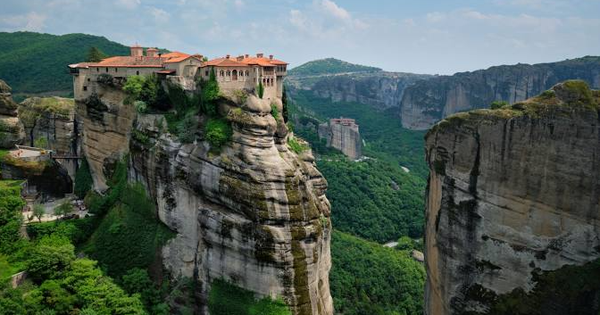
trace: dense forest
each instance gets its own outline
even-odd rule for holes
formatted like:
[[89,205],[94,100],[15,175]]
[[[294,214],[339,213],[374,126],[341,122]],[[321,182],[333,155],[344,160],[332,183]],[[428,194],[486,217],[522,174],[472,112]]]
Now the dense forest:
[[[345,102],[334,102],[316,97],[309,91],[294,90],[289,112],[293,118],[295,132],[309,142],[317,158],[318,168],[328,181],[327,195],[332,205],[332,222],[335,229],[332,240],[332,268],[330,276],[332,294],[336,311],[345,314],[422,314],[425,269],[422,264],[415,261],[407,254],[418,244],[422,243],[424,220],[424,193],[428,171],[424,161],[424,132],[403,129],[395,114],[375,111],[367,105]],[[326,147],[325,140],[319,139],[315,128],[318,123],[340,116],[354,118],[359,125],[361,136],[365,141],[364,155],[369,158],[360,161],[350,161],[337,150]],[[399,240],[402,250],[383,247],[381,243]]]
[[1,78],[11,86],[15,95],[42,93],[64,96],[72,92],[72,80],[66,65],[86,60],[91,47],[96,47],[107,55],[125,55],[129,53],[128,47],[111,41],[103,37],[81,34],[54,35],[29,32],[16,32],[12,33],[0,32],[0,70]]
[[408,250],[400,250],[384,247],[376,243],[369,242],[342,232],[334,232],[332,242],[333,263],[330,277],[332,294],[336,310],[339,314],[352,315],[367,314],[372,315],[395,314],[415,315],[422,314],[425,273],[423,265],[417,262],[411,258]]

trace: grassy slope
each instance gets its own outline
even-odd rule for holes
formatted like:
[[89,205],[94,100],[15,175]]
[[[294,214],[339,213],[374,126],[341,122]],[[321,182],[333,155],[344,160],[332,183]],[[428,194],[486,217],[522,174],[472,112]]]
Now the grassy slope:
[[88,50],[93,46],[97,47],[108,55],[128,54],[128,47],[111,41],[103,37],[81,34],[69,34],[61,36],[28,32],[20,32],[10,33],[0,32],[0,77],[12,87],[15,94],[24,93],[38,93],[59,91],[63,94],[70,93],[72,86],[72,80],[68,72],[67,64],[85,61]]

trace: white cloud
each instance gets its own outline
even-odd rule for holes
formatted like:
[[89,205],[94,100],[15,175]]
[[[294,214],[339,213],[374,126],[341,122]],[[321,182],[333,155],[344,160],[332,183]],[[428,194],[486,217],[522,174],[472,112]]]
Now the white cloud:
[[10,31],[15,30],[21,30],[34,31],[39,32],[44,30],[47,17],[46,15],[35,12],[30,12],[23,15],[0,16],[0,25],[5,24],[2,28]]
[[170,14],[164,10],[157,8],[153,7],[149,7],[149,11],[152,16],[157,23],[166,23],[168,22],[170,18]]
[[351,18],[350,14],[344,9],[338,6],[335,2],[328,0],[315,0],[315,4],[326,13],[336,18],[343,20],[350,20]]

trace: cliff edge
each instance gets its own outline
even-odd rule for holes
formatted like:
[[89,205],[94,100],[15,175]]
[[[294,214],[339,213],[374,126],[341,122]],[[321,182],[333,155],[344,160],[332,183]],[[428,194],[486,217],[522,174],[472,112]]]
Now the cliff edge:
[[128,179],[143,184],[156,204],[160,220],[177,234],[161,249],[162,266],[172,278],[186,277],[197,281],[198,314],[208,314],[207,302],[212,282],[222,279],[263,296],[283,299],[293,314],[306,315],[310,314],[333,315],[333,307],[329,286],[331,224],[329,219],[330,205],[325,195],[327,183],[317,169],[311,152],[303,145],[304,150],[291,150],[288,142],[292,136],[283,122],[281,99],[264,100],[250,94],[234,99],[219,99],[218,111],[232,128],[231,140],[219,148],[210,145],[205,127],[210,119],[204,115],[195,115],[192,121],[198,128],[191,141],[182,142],[176,135],[169,133],[164,115],[138,113],[132,104],[125,104],[126,95],[118,86],[98,85],[96,93],[76,100],[77,112],[83,122],[82,150],[88,159],[96,189],[102,190],[116,160],[128,155]]
[[598,280],[600,251],[600,92],[590,90],[584,81],[566,81],[532,99],[493,110],[477,110],[453,115],[436,124],[426,136],[426,150],[430,173],[427,195],[426,254],[427,279],[425,309],[427,314],[597,314],[600,285]]

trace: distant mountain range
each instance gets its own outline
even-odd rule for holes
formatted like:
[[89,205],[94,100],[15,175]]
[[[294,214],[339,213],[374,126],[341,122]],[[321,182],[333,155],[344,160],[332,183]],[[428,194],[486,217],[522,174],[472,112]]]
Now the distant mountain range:
[[[397,72],[386,72],[379,68],[354,64],[332,58],[311,61],[290,70],[286,81],[292,96],[295,90],[304,90],[317,98],[328,99],[333,102],[355,102],[365,104],[377,110],[394,110],[406,129],[426,129],[437,121],[454,112],[487,107],[495,100],[504,100],[512,103],[540,93],[558,82],[570,79],[584,79],[594,88],[600,88],[600,57],[584,57],[560,62],[530,65],[522,64],[492,67],[488,69],[461,73],[450,76],[436,76]],[[128,54],[128,47],[99,36],[80,34],[55,35],[30,32],[20,32],[8,33],[0,32],[0,78],[12,86],[14,95],[35,94],[69,95],[72,89],[72,81],[66,66],[86,59],[87,53],[91,47],[97,47],[108,55],[119,55]]]
[[[570,79],[582,79],[595,89],[600,88],[600,57],[587,56],[580,58],[558,62],[529,65],[525,64],[496,66],[483,70],[459,73],[449,76],[436,76],[407,73],[386,72],[376,68],[366,71],[368,67],[356,65],[333,59],[318,60],[296,67],[302,71],[291,71],[287,81],[293,96],[296,89],[309,92],[316,98],[326,99],[332,102],[358,102],[380,110],[396,110],[395,114],[401,119],[403,127],[410,129],[421,130],[427,129],[436,122],[452,113],[478,108],[487,108],[494,101],[505,101],[512,103],[520,101],[549,89],[556,83]],[[322,71],[332,64],[334,69],[346,69],[345,71],[335,70],[329,73]]]
[[30,94],[43,93],[63,95],[68,94],[72,91],[72,80],[68,72],[67,65],[85,60],[90,47],[97,47],[108,55],[117,55],[128,54],[129,50],[127,46],[111,41],[103,37],[81,34],[54,35],[29,32],[16,32],[12,33],[0,32],[0,78],[7,82],[13,89],[13,94]]

